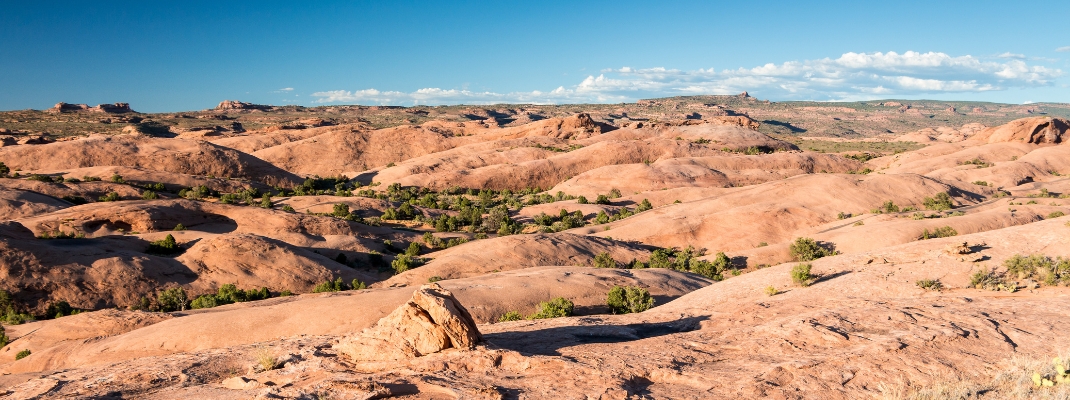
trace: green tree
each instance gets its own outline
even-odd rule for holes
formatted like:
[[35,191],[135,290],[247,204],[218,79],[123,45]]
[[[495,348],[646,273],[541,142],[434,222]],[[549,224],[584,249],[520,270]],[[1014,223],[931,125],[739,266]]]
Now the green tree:
[[260,206],[262,208],[268,209],[272,208],[273,204],[271,199],[271,195],[268,193],[264,193],[261,199]]
[[640,287],[628,286],[624,287],[620,286],[615,286],[607,293],[607,304],[613,314],[619,314],[636,313],[648,310],[653,306],[654,300],[646,289]]
[[610,222],[610,218],[608,214],[603,210],[602,210],[596,215],[595,222],[598,224],[604,224]]
[[157,301],[161,312],[182,311],[187,308],[189,302],[186,292],[180,287],[174,287],[163,291],[158,294]]
[[648,200],[644,198],[641,203],[637,206],[636,211],[637,212],[643,212],[649,210],[653,208],[651,204]]

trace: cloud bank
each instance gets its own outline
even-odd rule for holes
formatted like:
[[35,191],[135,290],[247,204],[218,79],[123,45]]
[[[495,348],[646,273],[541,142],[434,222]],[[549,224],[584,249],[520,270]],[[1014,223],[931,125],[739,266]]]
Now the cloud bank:
[[762,98],[781,100],[858,100],[932,94],[997,91],[1012,88],[1049,86],[1062,74],[1061,70],[1028,64],[1011,53],[1000,55],[1001,61],[984,61],[969,55],[955,57],[939,52],[920,53],[910,51],[903,53],[846,53],[835,59],[792,61],[749,68],[727,69],[718,71],[712,68],[687,71],[675,69],[657,68],[634,69],[629,67],[602,70],[598,76],[589,76],[578,84],[542,91],[500,93],[450,89],[426,88],[414,92],[382,91],[376,89],[323,91],[312,94],[315,103],[344,103],[408,105],[522,103],[546,104],[591,102],[596,103],[627,102],[642,98],[688,95],[735,94],[745,91]]

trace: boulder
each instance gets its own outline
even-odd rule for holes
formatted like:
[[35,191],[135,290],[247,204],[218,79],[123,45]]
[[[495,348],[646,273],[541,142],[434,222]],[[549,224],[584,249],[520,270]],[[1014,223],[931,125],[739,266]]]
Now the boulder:
[[357,334],[341,340],[334,348],[354,361],[388,361],[408,359],[438,352],[451,348],[464,349],[472,349],[482,341],[482,337],[469,313],[448,290],[444,289],[436,283],[421,286],[414,292],[410,300],[379,321],[373,326]]

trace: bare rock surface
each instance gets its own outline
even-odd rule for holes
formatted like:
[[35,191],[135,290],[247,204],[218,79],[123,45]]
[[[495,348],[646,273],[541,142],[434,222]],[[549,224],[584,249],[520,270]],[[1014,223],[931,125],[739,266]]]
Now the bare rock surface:
[[358,334],[344,339],[333,348],[355,361],[385,361],[407,359],[434,353],[452,348],[464,350],[473,348],[482,341],[482,337],[472,317],[451,292],[434,283],[419,287],[409,301],[379,321],[372,327]]

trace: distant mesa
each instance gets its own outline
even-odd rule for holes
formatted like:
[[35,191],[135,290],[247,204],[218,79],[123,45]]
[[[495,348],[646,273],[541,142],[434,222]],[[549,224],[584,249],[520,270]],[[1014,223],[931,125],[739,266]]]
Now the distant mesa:
[[90,107],[85,104],[71,104],[60,102],[47,111],[52,112],[57,112],[61,113],[66,112],[79,112],[84,111],[110,113],[114,114],[135,112],[130,107],[128,103],[100,104],[94,107]]
[[268,110],[273,109],[273,106],[267,105],[262,105],[232,100],[224,100],[214,109],[221,111],[230,110]]

